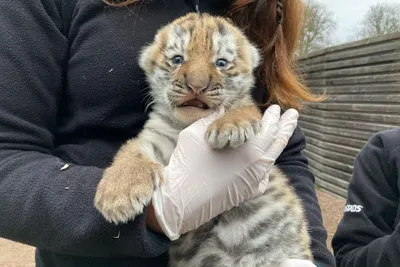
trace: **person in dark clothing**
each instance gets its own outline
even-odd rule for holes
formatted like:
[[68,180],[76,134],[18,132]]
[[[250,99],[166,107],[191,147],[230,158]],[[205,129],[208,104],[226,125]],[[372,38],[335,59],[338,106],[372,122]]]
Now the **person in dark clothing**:
[[374,135],[363,148],[357,157],[354,166],[354,173],[348,189],[348,195],[343,217],[334,236],[332,243],[338,267],[396,267],[400,265],[400,207],[399,203],[400,189],[400,127],[395,129],[382,131]]
[[[152,39],[160,27],[178,17],[195,10],[196,1],[172,0],[141,1],[118,9],[99,0],[43,0],[39,1],[2,1],[0,8],[1,25],[0,72],[0,236],[37,247],[36,266],[114,266],[167,266],[169,241],[166,237],[147,229],[145,214],[131,222],[118,226],[108,223],[93,206],[94,194],[104,168],[108,166],[120,146],[128,139],[137,135],[147,118],[145,110],[146,83],[137,62],[138,51]],[[230,14],[261,47],[271,47],[263,51],[264,63],[254,98],[261,104],[279,103],[283,108],[298,107],[297,100],[317,101],[297,81],[284,78],[290,76],[290,61],[298,35],[300,5],[297,0],[245,1],[205,0],[200,2],[200,11],[218,15]],[[321,212],[314,188],[314,178],[309,169],[307,160],[302,153],[305,147],[305,137],[298,126],[276,163],[287,175],[303,202],[312,238],[312,249],[317,266],[334,266],[334,260],[326,246],[326,232],[322,224]],[[272,66],[284,67],[278,72]],[[271,74],[270,79],[262,78],[265,74]],[[257,40],[256,36],[263,36],[263,40]],[[272,46],[264,40],[275,42]]]

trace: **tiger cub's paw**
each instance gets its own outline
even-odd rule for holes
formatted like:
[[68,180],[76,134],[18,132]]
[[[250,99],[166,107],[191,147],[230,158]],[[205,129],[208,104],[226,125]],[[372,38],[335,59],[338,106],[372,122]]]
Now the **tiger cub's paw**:
[[233,147],[237,147],[251,139],[257,134],[261,131],[261,117],[260,113],[254,112],[240,112],[240,110],[236,110],[236,111],[226,114],[212,123],[208,128],[205,135],[206,140],[212,148],[220,149],[228,146]]
[[160,165],[149,161],[141,162],[144,160],[136,159],[128,165],[123,165],[115,164],[106,169],[100,182],[97,188],[94,204],[107,221],[117,224],[124,223],[135,219],[135,217],[143,213],[144,207],[148,205],[152,197],[154,189],[158,187],[162,180],[161,169]]

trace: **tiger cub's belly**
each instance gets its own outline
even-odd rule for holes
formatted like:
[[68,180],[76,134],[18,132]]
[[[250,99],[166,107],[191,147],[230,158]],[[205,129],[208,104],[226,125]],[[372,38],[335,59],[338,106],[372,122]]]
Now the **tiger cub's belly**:
[[310,241],[300,201],[294,193],[287,181],[286,177],[275,168],[270,174],[270,180],[267,191],[262,195],[244,203],[226,212],[194,231],[188,233],[172,244],[170,251],[170,267],[184,267],[227,266],[231,267],[242,266],[251,267],[255,266],[270,267],[277,266],[285,259],[312,259],[310,248]]

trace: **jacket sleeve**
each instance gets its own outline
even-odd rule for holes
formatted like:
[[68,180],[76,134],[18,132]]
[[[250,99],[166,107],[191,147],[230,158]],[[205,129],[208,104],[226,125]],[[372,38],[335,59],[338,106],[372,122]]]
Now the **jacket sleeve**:
[[385,137],[386,134],[378,133],[368,141],[355,160],[353,177],[348,189],[348,196],[343,218],[340,223],[332,243],[338,267],[390,267],[399,266],[400,260],[400,226],[395,226],[395,219],[399,206],[399,198],[397,184],[398,170],[396,171],[396,163],[392,162],[391,153],[393,150],[385,145],[385,139],[398,140],[399,136],[397,131],[397,136],[391,136]]
[[94,208],[93,201],[96,186],[102,174],[102,169],[94,167],[72,165],[64,169],[65,162],[52,155],[54,130],[57,122],[58,105],[62,100],[64,68],[67,64],[68,41],[59,29],[62,25],[59,5],[53,0],[40,1],[0,1],[0,15],[1,19],[0,34],[2,41],[0,49],[0,206],[0,236],[47,250],[67,254],[110,257],[127,256],[154,257],[161,254],[168,249],[167,239],[147,231],[143,215],[132,223],[117,227],[107,223]]
[[312,241],[312,250],[315,261],[318,267],[327,266],[335,266],[333,257],[327,248],[326,243],[327,234],[322,222],[321,210],[319,205],[314,186],[314,181],[315,179],[308,167],[308,160],[302,153],[306,145],[305,137],[300,127],[298,126],[288,143],[288,145],[277,160],[276,163],[281,170],[290,178],[291,183],[299,197],[300,197],[308,220],[309,229]]

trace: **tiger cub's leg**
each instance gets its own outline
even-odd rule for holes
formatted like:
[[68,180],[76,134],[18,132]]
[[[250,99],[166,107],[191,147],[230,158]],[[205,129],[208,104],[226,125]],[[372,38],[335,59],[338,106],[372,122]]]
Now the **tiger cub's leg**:
[[154,189],[159,185],[162,180],[161,170],[162,166],[149,158],[143,151],[141,147],[138,139],[132,139],[122,146],[116,155],[112,164],[104,172],[102,179],[98,185],[95,197],[95,206],[108,221],[116,223],[124,223],[135,218],[138,215],[142,213],[145,206],[150,202]]

